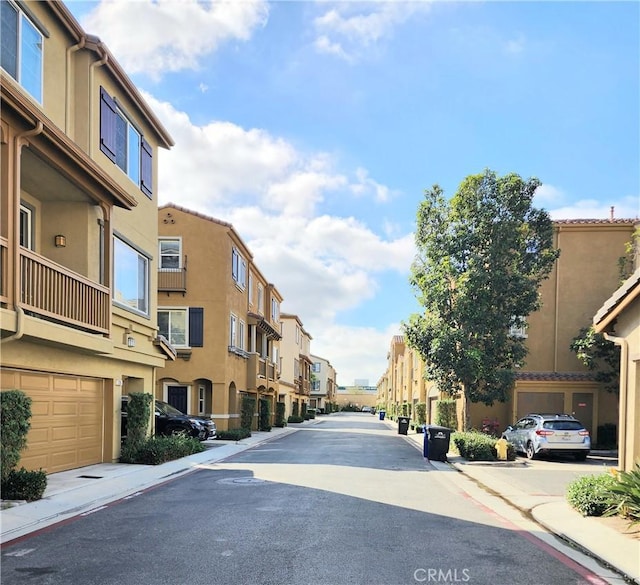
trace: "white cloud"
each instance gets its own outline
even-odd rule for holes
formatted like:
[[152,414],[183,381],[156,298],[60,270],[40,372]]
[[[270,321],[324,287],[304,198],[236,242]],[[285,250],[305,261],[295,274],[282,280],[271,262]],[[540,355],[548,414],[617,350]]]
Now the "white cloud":
[[145,73],[152,77],[159,77],[162,73],[198,68],[201,59],[217,50],[221,44],[235,40],[244,41],[249,39],[254,30],[265,25],[268,17],[268,4],[263,0],[245,0],[237,2],[203,2],[196,0],[139,0],[135,1],[103,0],[83,19],[82,24],[87,32],[97,35],[107,44],[120,63],[129,74]]
[[391,1],[387,2],[337,2],[313,21],[318,35],[314,46],[318,52],[334,55],[351,63],[363,56],[373,47],[380,43],[383,39],[392,35],[395,29],[419,12],[427,11],[430,7],[430,2],[424,1],[404,2]]
[[245,129],[227,122],[211,122],[202,126],[195,126],[186,114],[145,94],[147,101],[177,143],[169,152],[161,151],[159,192],[160,203],[173,202],[185,207],[231,223],[248,246],[259,269],[284,297],[283,311],[298,314],[313,338],[312,352],[327,358],[345,373],[344,383],[353,383],[351,378],[381,375],[385,365],[384,357],[392,335],[397,334],[397,326],[393,332],[344,327],[335,324],[340,313],[363,306],[374,299],[383,277],[390,273],[396,278],[405,279],[415,254],[413,233],[393,238],[378,234],[360,220],[323,213],[322,208],[330,197],[337,202],[350,198],[386,201],[392,191],[370,177],[366,169],[356,169],[348,175],[335,170],[336,161],[325,153],[302,153],[286,141],[259,129]]
[[541,184],[536,190],[534,196],[534,205],[541,207],[547,208],[549,204],[558,204],[565,200],[565,194],[561,189],[549,184]]
[[614,218],[623,219],[633,219],[640,218],[640,198],[637,196],[629,196],[631,197],[612,198],[610,204],[606,204],[601,201],[593,199],[588,199],[580,200],[564,206],[556,208],[549,208],[549,212],[553,220],[566,219],[610,219],[612,206]]

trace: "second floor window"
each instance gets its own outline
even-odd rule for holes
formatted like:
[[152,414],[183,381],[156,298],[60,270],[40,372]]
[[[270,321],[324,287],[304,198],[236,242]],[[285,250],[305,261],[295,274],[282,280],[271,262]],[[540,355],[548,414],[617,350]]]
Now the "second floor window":
[[34,249],[33,232],[33,212],[32,208],[21,203],[20,206],[20,246],[33,250]]
[[321,370],[321,366],[320,362],[314,362],[312,366],[312,371],[315,373],[319,373]]
[[258,310],[259,314],[264,315],[264,287],[260,284],[258,284],[257,292],[258,294]]
[[105,89],[101,87],[100,130],[100,149],[110,160],[123,170],[145,195],[152,199],[152,148],[131,121],[125,114],[114,98],[109,95]]
[[149,310],[149,258],[118,237],[114,237],[114,267],[113,290],[114,302],[129,309],[147,315]]
[[188,330],[187,309],[158,309],[158,323],[159,333],[165,337],[173,346],[179,347],[183,347],[187,346]]
[[34,98],[41,104],[43,100],[42,90],[43,84],[43,36],[33,23],[12,2],[5,0],[0,3],[1,27],[0,37],[1,43],[0,47],[1,67],[12,77]]
[[279,320],[279,306],[278,302],[274,299],[272,299],[271,304],[271,318],[272,322],[277,323]]
[[159,240],[159,264],[161,270],[179,270],[181,267],[181,241],[179,238],[163,239],[165,238]]
[[244,290],[246,285],[247,267],[246,260],[242,257],[237,249],[233,247],[232,256],[232,277],[237,286]]

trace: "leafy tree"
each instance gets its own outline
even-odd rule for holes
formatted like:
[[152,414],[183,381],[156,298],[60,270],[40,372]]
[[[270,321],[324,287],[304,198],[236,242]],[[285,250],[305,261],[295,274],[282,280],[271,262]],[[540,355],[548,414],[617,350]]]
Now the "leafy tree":
[[510,335],[510,328],[524,326],[528,315],[540,307],[538,287],[548,275],[560,252],[553,247],[553,225],[547,212],[532,206],[533,195],[541,182],[534,178],[524,180],[515,173],[500,177],[487,169],[484,173],[468,176],[448,202],[437,184],[427,191],[418,209],[416,237],[417,256],[413,264],[410,282],[424,311],[410,316],[403,328],[407,341],[422,357],[428,378],[438,383],[441,390],[452,396],[463,390],[465,398],[464,421],[468,427],[468,402],[480,402],[490,405],[497,401],[505,401],[515,382],[514,369],[522,364],[527,352],[524,339]]
[[605,339],[604,334],[596,333],[593,327],[581,328],[579,334],[571,341],[570,348],[576,355],[580,362],[590,370],[595,372],[595,379],[603,384],[606,391],[613,393],[619,393],[620,353],[620,347]]

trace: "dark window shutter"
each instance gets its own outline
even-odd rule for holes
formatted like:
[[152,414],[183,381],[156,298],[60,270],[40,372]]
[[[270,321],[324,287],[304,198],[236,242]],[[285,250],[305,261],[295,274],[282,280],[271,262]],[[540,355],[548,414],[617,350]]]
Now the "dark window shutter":
[[100,95],[100,149],[114,164],[116,160],[116,150],[117,122],[118,118],[115,100],[101,86]]
[[140,187],[144,194],[151,198],[152,198],[153,194],[152,175],[153,177],[152,164],[152,147],[143,137],[141,140],[141,182]]
[[203,347],[203,316],[204,308],[192,307],[189,310],[189,347]]

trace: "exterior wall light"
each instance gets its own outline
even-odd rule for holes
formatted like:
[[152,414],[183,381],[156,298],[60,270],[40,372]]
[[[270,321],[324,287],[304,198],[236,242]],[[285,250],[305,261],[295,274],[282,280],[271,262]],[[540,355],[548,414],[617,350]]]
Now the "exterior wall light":
[[66,247],[66,236],[59,234],[54,237],[54,241],[55,247],[60,248]]

